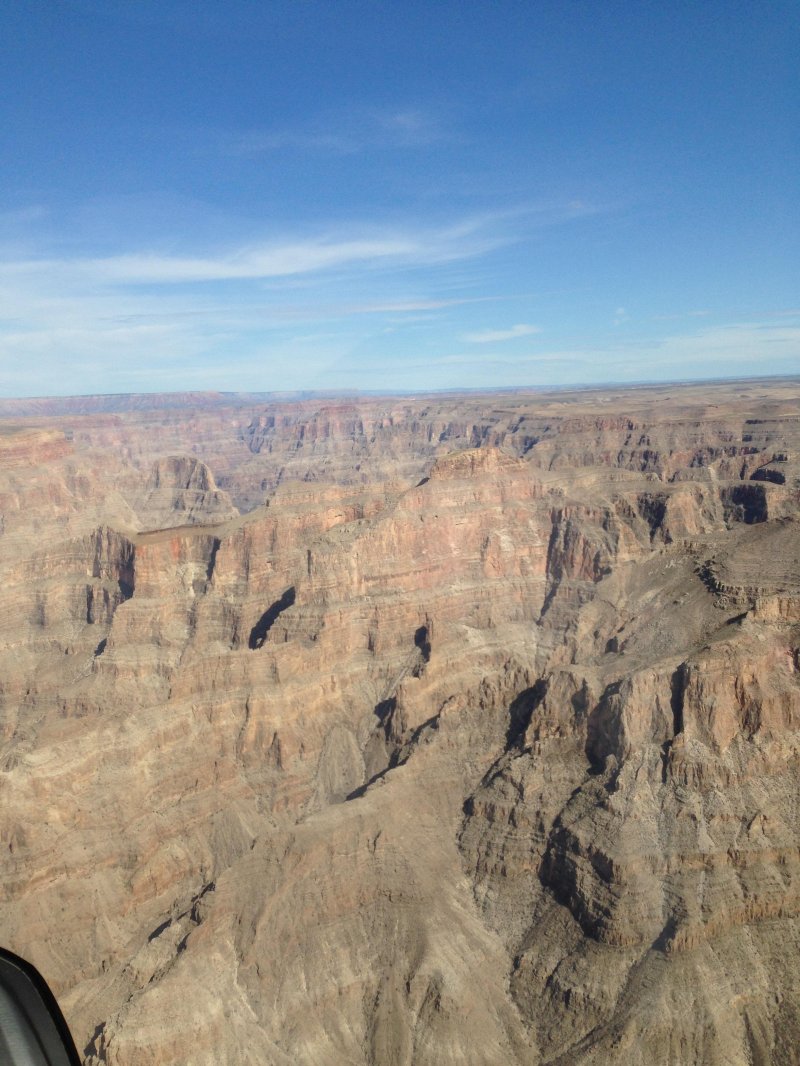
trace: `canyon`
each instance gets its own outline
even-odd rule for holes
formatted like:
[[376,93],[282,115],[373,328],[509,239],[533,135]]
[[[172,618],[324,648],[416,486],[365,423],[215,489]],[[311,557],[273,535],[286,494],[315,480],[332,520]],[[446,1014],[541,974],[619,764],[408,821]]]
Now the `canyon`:
[[765,1066],[797,1062],[800,1029],[800,380],[769,380],[580,390],[349,397],[192,394],[0,401],[0,940],[38,966],[56,993],[87,1066],[256,1066],[447,1066],[462,1062],[516,1066]]

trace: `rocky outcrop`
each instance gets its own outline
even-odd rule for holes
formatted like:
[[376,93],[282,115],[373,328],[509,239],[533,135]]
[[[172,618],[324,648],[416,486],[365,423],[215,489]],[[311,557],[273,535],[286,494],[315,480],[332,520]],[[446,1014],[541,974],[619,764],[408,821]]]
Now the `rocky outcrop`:
[[171,456],[154,462],[141,496],[132,503],[143,529],[155,529],[186,525],[205,524],[234,517],[239,514],[227,493],[218,489],[210,469],[194,457]]
[[17,468],[26,468],[39,463],[63,458],[71,454],[73,450],[68,435],[57,429],[27,429],[12,425],[0,429],[0,464],[4,469]]

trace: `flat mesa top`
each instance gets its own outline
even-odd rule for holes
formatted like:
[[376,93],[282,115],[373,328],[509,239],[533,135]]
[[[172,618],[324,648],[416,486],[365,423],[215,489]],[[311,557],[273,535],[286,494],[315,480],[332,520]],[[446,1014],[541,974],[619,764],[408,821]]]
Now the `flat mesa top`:
[[132,417],[146,419],[172,412],[189,416],[190,412],[259,410],[282,414],[320,412],[342,416],[363,412],[396,414],[425,405],[441,415],[450,412],[461,415],[473,411],[490,412],[496,416],[508,414],[568,416],[574,414],[603,416],[626,415],[647,411],[650,417],[674,418],[724,416],[745,404],[774,405],[776,415],[790,413],[800,398],[800,377],[704,382],[537,390],[531,387],[506,390],[388,394],[361,394],[199,393],[165,393],[0,399],[0,434],[6,435],[42,422],[52,425],[59,417],[84,418]]

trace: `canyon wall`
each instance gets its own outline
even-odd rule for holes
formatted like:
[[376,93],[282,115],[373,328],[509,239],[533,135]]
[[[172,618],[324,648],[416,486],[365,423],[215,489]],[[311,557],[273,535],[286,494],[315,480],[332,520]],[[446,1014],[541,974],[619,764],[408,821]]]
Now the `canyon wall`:
[[187,397],[58,405],[18,401],[0,424],[0,929],[4,945],[32,960],[53,985],[87,1064],[520,1064],[792,1064],[800,1036],[800,386],[788,381],[536,394],[345,398]]

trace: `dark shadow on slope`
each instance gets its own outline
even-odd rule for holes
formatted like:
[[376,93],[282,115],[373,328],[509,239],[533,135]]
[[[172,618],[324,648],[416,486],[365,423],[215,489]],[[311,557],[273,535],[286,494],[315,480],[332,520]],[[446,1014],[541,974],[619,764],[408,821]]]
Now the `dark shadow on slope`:
[[662,783],[666,783],[668,779],[670,766],[670,757],[674,739],[683,732],[684,724],[684,700],[686,687],[688,679],[688,669],[686,663],[681,663],[673,673],[670,680],[671,688],[671,697],[670,701],[673,721],[673,736],[662,745]]
[[[372,776],[363,784],[346,795],[345,799],[349,801],[363,797],[375,782],[383,778],[391,771],[407,762],[426,734],[439,729],[440,712],[431,717],[414,729],[410,737],[393,751],[386,766]],[[384,705],[391,705],[390,710],[394,710],[395,699],[383,701]],[[376,715],[382,705],[380,703],[375,709]]]
[[101,1022],[96,1027],[89,1042],[83,1050],[83,1056],[86,1058],[94,1057],[101,1062],[107,1062],[105,1051],[105,1030],[106,1022]]
[[378,719],[381,726],[388,740],[391,723],[391,716],[397,705],[397,698],[393,696],[379,702],[375,707],[373,712]]
[[684,699],[688,678],[688,671],[686,663],[681,663],[671,676],[671,708],[673,719],[673,739],[683,732],[684,724]]
[[493,781],[506,771],[513,761],[529,749],[525,747],[525,735],[535,713],[542,703],[547,693],[548,683],[546,679],[540,678],[532,686],[521,691],[510,704],[508,710],[509,717],[503,750],[490,766],[481,779],[476,792],[466,798],[462,805],[462,812],[467,819],[473,816],[475,795],[479,791],[490,787]]
[[251,630],[248,643],[251,650],[259,649],[264,645],[269,631],[281,614],[295,603],[296,595],[295,588],[292,586],[284,592],[280,599],[271,605],[264,613]]
[[677,922],[675,916],[670,916],[667,920],[661,932],[651,945],[651,949],[666,954],[669,950],[671,943],[674,939],[677,928]]
[[543,679],[539,679],[533,686],[522,691],[512,702],[509,707],[509,721],[506,733],[505,751],[522,747],[525,733],[534,713],[543,700],[547,690],[547,682]]
[[765,522],[769,519],[768,497],[764,482],[751,481],[742,484],[723,489],[720,494],[723,505],[726,522],[742,522],[747,525]]
[[786,483],[786,476],[782,471],[771,469],[768,467],[762,467],[753,472],[750,479],[754,481],[762,481],[782,485]]
[[651,541],[655,538],[656,534],[663,529],[663,523],[666,516],[667,502],[667,495],[643,493],[637,498],[637,506],[639,514],[646,522],[649,528],[649,533]]
[[615,751],[616,745],[615,738],[618,727],[619,708],[618,699],[622,686],[622,680],[616,680],[606,686],[598,702],[587,714],[585,752],[589,765],[588,776],[598,776],[603,772],[607,756]]
[[211,581],[215,567],[217,555],[221,542],[218,537],[213,537],[209,560],[207,565],[206,580],[207,582]]
[[415,646],[420,650],[424,662],[429,663],[431,652],[431,644],[429,636],[429,630],[427,625],[422,625],[415,631],[414,642]]

